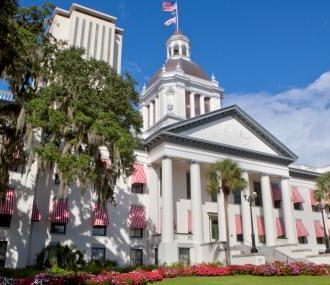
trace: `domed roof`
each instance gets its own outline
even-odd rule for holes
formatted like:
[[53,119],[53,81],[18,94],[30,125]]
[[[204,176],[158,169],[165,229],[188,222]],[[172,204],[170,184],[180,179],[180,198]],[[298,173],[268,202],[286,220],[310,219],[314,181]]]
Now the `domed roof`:
[[[176,70],[178,63],[179,65],[181,70],[186,74],[202,79],[206,80],[210,80],[208,76],[205,72],[202,67],[190,60],[184,59],[185,58],[171,59],[172,58],[168,59],[165,65],[165,71],[167,72],[171,72]],[[162,71],[162,67],[154,74],[148,84],[149,87],[152,84],[159,78]]]

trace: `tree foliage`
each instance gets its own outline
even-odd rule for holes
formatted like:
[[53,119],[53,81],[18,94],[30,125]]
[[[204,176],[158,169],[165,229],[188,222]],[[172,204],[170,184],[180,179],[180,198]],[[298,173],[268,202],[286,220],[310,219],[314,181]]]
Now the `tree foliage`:
[[211,193],[215,193],[221,190],[221,188],[225,195],[229,195],[233,191],[239,191],[243,190],[246,185],[246,181],[242,176],[243,170],[239,167],[237,163],[230,159],[226,159],[222,161],[219,161],[212,165],[211,169],[208,174],[209,180],[207,191]]
[[330,202],[330,172],[327,172],[322,174],[317,178],[316,183],[317,188],[315,192],[315,196],[317,200],[317,201],[321,202],[322,201]]
[[[222,161],[219,161],[212,165],[210,170],[208,173],[209,183],[206,190],[210,193],[215,193],[222,192],[224,196],[225,220],[226,226],[226,262],[228,266],[231,263],[230,252],[230,240],[228,207],[228,197],[231,192],[236,191],[241,191],[245,188],[247,184],[246,180],[242,177],[243,171],[236,162],[230,159],[226,159]],[[218,203],[218,212],[220,208],[219,200]],[[218,224],[220,225],[220,220]]]
[[26,103],[35,97],[38,87],[39,79],[42,67],[44,63],[50,60],[55,45],[50,42],[50,35],[46,33],[53,7],[50,3],[41,7],[33,6],[28,8],[18,7],[17,1],[9,0],[3,0],[0,4],[1,5],[0,14],[0,73],[1,79],[7,81],[11,91],[15,97],[15,102],[10,104],[0,104],[0,192],[8,187],[9,179],[9,170],[12,165],[20,163],[30,165],[32,161],[32,156],[30,150],[33,134],[32,125],[26,124],[25,115]]
[[[59,49],[55,52],[53,60],[49,61],[43,70],[44,84],[37,97],[27,104],[28,122],[32,125],[42,129],[42,138],[41,143],[36,149],[37,153],[44,162],[51,167],[55,165],[61,181],[59,196],[64,197],[70,184],[79,182],[81,186],[94,188],[98,194],[99,202],[104,203],[113,197],[114,187],[119,176],[130,173],[134,160],[134,150],[139,144],[138,136],[142,125],[142,119],[138,110],[139,95],[135,89],[135,82],[129,75],[121,76],[111,69],[107,63],[93,59],[87,60],[83,58],[84,50],[72,48]],[[109,160],[104,160],[100,151],[100,147],[106,147],[109,152]]]

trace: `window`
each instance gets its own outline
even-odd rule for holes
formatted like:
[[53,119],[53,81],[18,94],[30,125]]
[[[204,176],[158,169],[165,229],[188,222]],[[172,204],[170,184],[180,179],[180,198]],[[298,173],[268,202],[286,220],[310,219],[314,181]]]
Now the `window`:
[[143,238],[143,229],[130,229],[130,237],[133,238]]
[[191,179],[190,175],[190,172],[186,172],[186,187],[187,199],[191,199],[191,188],[190,177]]
[[108,227],[104,226],[94,226],[92,230],[92,235],[95,236],[106,236],[106,228]]
[[9,228],[11,223],[11,218],[12,216],[8,214],[0,214],[0,227],[2,227]]
[[236,235],[237,242],[243,242],[244,241],[243,234],[240,234]]
[[54,234],[65,234],[66,232],[66,224],[58,223],[51,223],[51,228],[50,232]]
[[321,237],[317,237],[316,240],[317,244],[323,244],[324,243],[324,239]]
[[301,210],[299,211],[303,210],[303,204],[301,203],[296,203],[292,204],[294,205],[294,210]]
[[276,200],[275,202],[274,200],[274,208],[279,209],[281,208],[281,201],[280,200]]
[[239,191],[233,191],[234,203],[235,204],[241,204],[241,192]]
[[91,258],[92,262],[94,260],[105,260],[105,247],[101,246],[92,246],[91,254]]
[[195,116],[201,115],[200,114],[200,96],[199,94],[195,94],[194,96],[195,110]]
[[3,268],[5,265],[6,258],[7,246],[7,241],[0,241],[0,268]]
[[317,207],[318,206],[312,205],[312,211],[314,212],[318,212],[319,211]]
[[215,192],[213,192],[209,195],[211,195],[211,202],[217,202],[217,193]]
[[190,96],[190,92],[186,91],[185,95],[186,107],[186,118],[191,118],[191,109]]
[[190,248],[179,248],[179,263],[185,265],[189,265],[190,263]]
[[179,55],[179,50],[178,46],[175,46],[173,51],[173,55]]
[[257,195],[255,199],[255,206],[262,206],[262,199],[261,186],[260,182],[253,182],[253,189],[255,193],[256,191]]
[[157,267],[159,263],[158,251],[158,248],[155,248],[154,251],[154,263]]
[[55,178],[54,183],[55,185],[59,185],[60,184],[60,180],[59,175],[58,173],[55,173]]
[[260,244],[261,243],[266,243],[266,236],[264,235],[260,235],[262,236],[258,236]]
[[219,239],[219,234],[218,221],[218,217],[214,215],[210,216],[210,224],[211,240],[216,241]]
[[303,236],[299,237],[298,238],[298,243],[301,244],[307,244],[308,242],[307,237]]
[[134,266],[139,266],[143,265],[143,250],[141,249],[131,249],[130,256],[131,265]]
[[204,103],[205,113],[211,112],[210,111],[210,98],[208,97],[204,97]]
[[144,184],[138,183],[136,183],[132,185],[131,191],[132,193],[143,194],[144,192]]

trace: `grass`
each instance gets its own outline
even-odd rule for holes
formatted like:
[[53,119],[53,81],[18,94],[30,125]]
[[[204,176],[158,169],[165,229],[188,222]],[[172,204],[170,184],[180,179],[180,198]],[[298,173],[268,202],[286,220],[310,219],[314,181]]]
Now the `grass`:
[[330,280],[329,276],[307,276],[285,277],[262,277],[242,275],[240,276],[212,277],[197,277],[179,278],[169,279],[153,284],[162,285],[330,285]]

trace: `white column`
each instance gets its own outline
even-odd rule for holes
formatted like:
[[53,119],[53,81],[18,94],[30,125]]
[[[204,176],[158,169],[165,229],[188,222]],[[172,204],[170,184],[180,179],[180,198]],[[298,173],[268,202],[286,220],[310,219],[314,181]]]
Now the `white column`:
[[174,228],[173,221],[174,215],[173,210],[173,193],[172,160],[168,157],[164,157],[162,160],[162,200],[163,204],[162,215],[162,243],[173,243],[174,239]]
[[159,97],[157,96],[155,100],[155,122],[156,122],[160,119],[159,110],[160,112],[159,107]]
[[200,96],[200,112],[201,116],[203,114],[205,114],[205,107],[204,100],[205,96],[201,95]]
[[157,172],[155,168],[154,168],[152,164],[148,164],[148,181],[147,188],[146,190],[149,195],[149,206],[148,215],[151,222],[151,225],[149,226],[149,230],[151,234],[155,234],[158,232],[159,214],[159,196],[158,177]]
[[200,164],[194,161],[192,161],[190,166],[191,188],[191,197],[192,213],[192,217],[193,235],[194,243],[201,243],[204,241],[203,232],[202,205],[202,196],[200,166]]
[[149,109],[149,127],[153,126],[154,122],[154,101],[153,101],[148,105],[150,106]]
[[144,104],[142,106],[142,110],[143,124],[143,128],[145,131],[148,127],[148,110],[146,105]]
[[191,92],[190,95],[190,105],[191,111],[190,109],[191,113],[190,111],[191,115],[191,119],[193,117],[195,117],[195,92]]
[[182,45],[180,45],[179,48],[179,55],[182,56]]
[[247,184],[246,188],[242,191],[241,192],[241,208],[242,218],[243,230],[244,244],[251,246],[252,244],[251,232],[252,232],[251,222],[250,211],[250,207],[249,202],[245,200],[244,196],[244,192],[248,194],[248,195],[251,194],[249,184],[249,176],[247,171],[243,171],[243,177],[247,183]]
[[225,215],[224,196],[223,192],[221,191],[219,191],[217,195],[217,199],[218,215],[218,221],[219,237],[219,241],[222,242],[226,242],[226,232]]
[[295,226],[295,222],[293,212],[293,207],[291,197],[291,193],[289,185],[289,178],[287,177],[283,177],[281,181],[282,201],[283,206],[284,222],[285,226],[286,236],[288,240],[288,243],[297,243],[297,240]]
[[274,225],[275,225],[273,213],[273,207],[271,190],[270,179],[269,175],[263,173],[261,179],[262,200],[263,206],[264,219],[266,239],[266,244],[267,246],[271,246],[275,244],[275,229]]
[[192,160],[190,167],[191,191],[192,218],[192,223],[193,241],[195,245],[195,263],[201,263],[203,260],[201,251],[200,244],[204,242],[203,226],[202,203],[202,194],[201,181],[200,164]]

